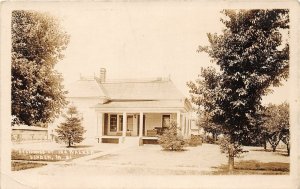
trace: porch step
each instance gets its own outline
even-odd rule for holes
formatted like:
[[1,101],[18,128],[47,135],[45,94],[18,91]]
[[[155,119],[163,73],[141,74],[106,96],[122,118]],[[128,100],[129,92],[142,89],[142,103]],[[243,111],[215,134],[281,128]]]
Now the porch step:
[[139,142],[140,138],[138,137],[125,137],[124,142],[121,137],[120,139],[120,144],[122,144],[128,146],[138,146],[139,144]]

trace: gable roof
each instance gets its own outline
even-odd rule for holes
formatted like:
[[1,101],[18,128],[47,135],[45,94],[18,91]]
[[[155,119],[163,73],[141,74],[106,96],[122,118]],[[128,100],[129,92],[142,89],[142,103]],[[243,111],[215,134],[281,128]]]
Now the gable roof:
[[67,89],[69,92],[67,96],[72,98],[73,97],[102,97],[107,98],[113,101],[126,100],[180,100],[185,98],[183,94],[178,90],[170,79],[158,79],[143,81],[134,81],[132,80],[114,81],[102,83],[94,79],[82,79],[75,82],[68,86]]
[[100,97],[105,97],[105,95],[103,91],[100,87],[96,80],[92,79],[81,79],[67,86],[66,88],[68,91],[67,97]]
[[130,82],[131,81],[119,82],[103,83],[99,84],[101,85],[103,89],[105,94],[113,100],[170,100],[183,99],[184,97],[181,93],[175,86],[171,80],[154,80],[152,81],[148,81],[140,82],[136,81]]

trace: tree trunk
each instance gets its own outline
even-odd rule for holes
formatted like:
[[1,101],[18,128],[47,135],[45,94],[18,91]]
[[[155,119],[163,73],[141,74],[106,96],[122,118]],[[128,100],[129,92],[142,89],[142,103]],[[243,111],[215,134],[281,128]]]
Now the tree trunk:
[[228,157],[228,170],[231,174],[233,172],[234,168],[234,156],[230,155]]
[[277,151],[276,150],[276,148],[280,140],[276,143],[277,142],[272,142],[270,139],[268,140],[272,148],[273,152]]
[[289,157],[290,155],[290,149],[289,144],[286,144],[287,148],[287,153]]
[[217,133],[213,133],[214,143],[218,142],[217,141]]
[[274,153],[276,150],[276,146],[274,145],[272,145],[272,149]]
[[71,140],[69,140],[68,145],[68,147],[71,147]]
[[264,149],[266,152],[267,148],[267,141],[268,140],[264,139]]

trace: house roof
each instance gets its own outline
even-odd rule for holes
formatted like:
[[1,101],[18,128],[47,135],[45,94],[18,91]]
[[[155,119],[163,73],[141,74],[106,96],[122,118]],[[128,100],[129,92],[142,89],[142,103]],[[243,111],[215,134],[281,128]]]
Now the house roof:
[[104,97],[105,95],[103,91],[100,87],[96,80],[92,79],[81,79],[67,86],[66,88],[68,91],[68,97]]
[[190,107],[184,95],[178,90],[170,79],[164,79],[160,78],[145,80],[132,80],[110,81],[102,82],[96,77],[94,78],[86,79],[82,78],[71,85],[67,88],[69,92],[68,97],[71,98],[99,98],[99,103],[93,106],[95,108],[183,108],[185,107],[190,108]]
[[151,81],[146,81],[142,82],[136,81],[129,82],[131,81],[120,82],[102,83],[100,84],[103,88],[105,94],[113,100],[166,100],[183,99],[184,97],[181,92],[177,89],[171,80],[155,80]]
[[14,130],[47,130],[45,131],[49,130],[46,128],[34,126],[20,125],[15,125],[11,127],[13,131]]
[[133,81],[128,80],[120,81],[114,81],[102,83],[98,82],[94,79],[82,79],[73,83],[67,87],[68,92],[68,97],[105,97],[111,100],[174,100],[185,99],[184,95],[177,89],[171,80],[167,79],[168,80],[159,79],[144,81]]

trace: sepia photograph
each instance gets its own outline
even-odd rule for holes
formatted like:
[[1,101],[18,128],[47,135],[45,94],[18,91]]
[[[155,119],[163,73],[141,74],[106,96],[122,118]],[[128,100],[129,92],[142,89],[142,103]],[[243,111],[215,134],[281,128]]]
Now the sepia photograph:
[[3,188],[186,188],[299,188],[299,126],[298,111],[299,101],[297,54],[299,5],[297,1],[255,3],[236,1],[105,1],[101,2],[27,2],[3,3],[1,17],[8,18],[1,23],[1,36],[4,46],[1,50],[1,83],[1,183]]

